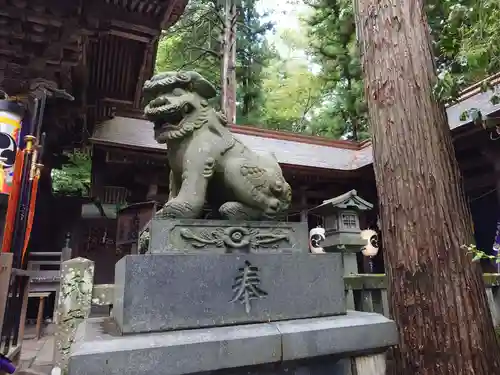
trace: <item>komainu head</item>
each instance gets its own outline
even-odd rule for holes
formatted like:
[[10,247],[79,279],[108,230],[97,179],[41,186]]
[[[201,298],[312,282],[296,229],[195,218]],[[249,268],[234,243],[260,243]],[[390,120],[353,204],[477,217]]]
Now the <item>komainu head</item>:
[[145,117],[154,124],[155,138],[159,143],[165,143],[171,140],[183,138],[204,124],[203,120],[208,109],[208,100],[216,96],[216,91],[213,85],[195,71],[164,72],[158,74],[145,82],[143,89],[143,98],[146,104],[144,111]]

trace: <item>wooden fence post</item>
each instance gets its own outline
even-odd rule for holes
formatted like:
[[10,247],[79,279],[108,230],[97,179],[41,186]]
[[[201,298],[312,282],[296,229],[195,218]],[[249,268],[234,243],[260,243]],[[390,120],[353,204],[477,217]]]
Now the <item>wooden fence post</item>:
[[8,297],[12,266],[13,258],[13,253],[0,253],[0,330],[1,332],[5,312],[6,304]]
[[67,367],[70,350],[78,324],[90,315],[94,273],[94,262],[84,258],[75,258],[63,262],[61,265],[61,281],[59,297],[57,304],[54,360],[55,366],[61,368],[64,374]]

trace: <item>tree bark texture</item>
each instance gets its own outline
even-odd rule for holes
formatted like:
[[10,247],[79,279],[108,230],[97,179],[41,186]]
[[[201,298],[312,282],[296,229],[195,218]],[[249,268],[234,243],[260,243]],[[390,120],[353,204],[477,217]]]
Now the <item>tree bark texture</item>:
[[236,33],[237,29],[236,25],[238,13],[238,10],[234,1],[232,0],[225,0],[223,9],[224,15],[223,41],[221,44],[222,48],[221,81],[221,110],[226,116],[229,123],[235,123],[236,121],[236,63]]
[[373,139],[374,164],[381,216],[381,225],[389,285],[390,305],[393,317],[399,328],[400,344],[396,349],[396,375],[468,374],[485,375],[500,374],[500,356],[480,269],[460,246],[472,242],[472,221],[464,193],[444,107],[433,99],[432,89],[436,76],[423,0],[355,0],[356,23],[364,73],[365,94],[368,105]]

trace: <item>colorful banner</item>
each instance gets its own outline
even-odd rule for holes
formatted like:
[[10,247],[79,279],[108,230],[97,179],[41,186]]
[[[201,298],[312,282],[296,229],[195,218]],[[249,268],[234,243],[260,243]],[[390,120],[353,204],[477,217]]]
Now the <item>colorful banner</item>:
[[0,160],[1,164],[0,175],[0,193],[5,194],[9,194],[12,188],[15,159],[21,136],[22,121],[24,112],[23,108],[14,102],[5,100],[0,100]]

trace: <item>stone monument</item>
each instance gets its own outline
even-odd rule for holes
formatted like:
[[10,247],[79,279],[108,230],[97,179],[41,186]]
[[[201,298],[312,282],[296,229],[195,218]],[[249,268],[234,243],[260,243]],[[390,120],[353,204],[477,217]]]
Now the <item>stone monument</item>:
[[[359,354],[378,354],[397,342],[394,322],[377,314],[346,311],[341,253],[313,254],[309,253],[307,224],[274,221],[291,203],[291,191],[276,160],[270,155],[255,154],[230,133],[225,117],[209,106],[208,101],[216,94],[213,86],[196,72],[169,72],[156,75],[144,84],[145,115],[154,125],[156,141],[167,144],[170,169],[170,197],[141,235],[140,248],[143,254],[125,256],[116,264],[113,315],[110,319],[88,319],[78,329],[69,364],[69,375],[147,374],[164,375],[190,374],[217,371],[234,374],[302,372],[312,373],[349,374],[348,366],[339,359]],[[220,220],[203,220],[201,216],[206,205],[219,212]]]

